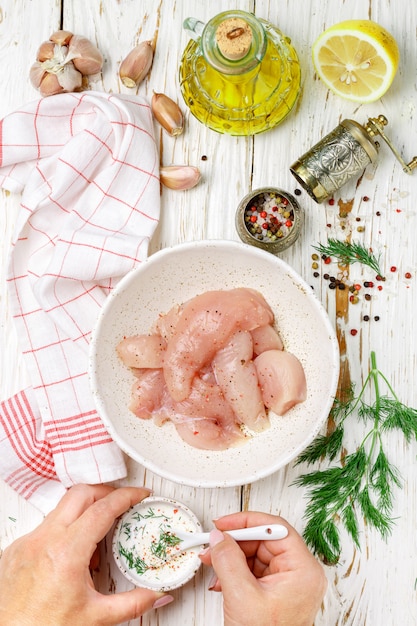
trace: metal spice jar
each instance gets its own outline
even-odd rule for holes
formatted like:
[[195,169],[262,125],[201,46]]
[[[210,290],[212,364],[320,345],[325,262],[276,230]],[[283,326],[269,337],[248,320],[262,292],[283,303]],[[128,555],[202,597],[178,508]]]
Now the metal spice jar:
[[238,205],[235,218],[235,223],[238,235],[243,242],[275,254],[282,252],[293,244],[297,239],[301,230],[303,213],[296,199],[289,193],[280,189],[272,187],[266,187],[254,190],[245,196]]

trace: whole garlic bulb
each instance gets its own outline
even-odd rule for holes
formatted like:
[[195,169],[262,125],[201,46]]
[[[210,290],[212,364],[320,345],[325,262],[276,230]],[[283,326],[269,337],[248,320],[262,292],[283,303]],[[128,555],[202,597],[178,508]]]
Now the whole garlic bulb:
[[41,44],[37,53],[37,59],[30,69],[30,79],[34,87],[44,96],[53,95],[59,93],[76,91],[81,89],[83,76],[96,74],[101,71],[103,64],[103,58],[99,50],[86,38],[63,30],[59,30],[52,34],[49,40]]

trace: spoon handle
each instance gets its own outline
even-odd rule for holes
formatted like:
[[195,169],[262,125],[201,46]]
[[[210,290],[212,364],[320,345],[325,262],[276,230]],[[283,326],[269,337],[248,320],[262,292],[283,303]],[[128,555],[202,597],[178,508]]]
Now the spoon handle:
[[[237,541],[256,540],[275,540],[284,538],[288,535],[288,531],[285,526],[277,524],[273,524],[271,525],[265,525],[225,531]],[[184,549],[209,543],[209,532],[204,533],[191,533],[185,539],[185,534],[181,543],[183,549]]]
[[256,540],[273,540],[285,538],[288,534],[288,530],[285,526],[278,524],[271,525],[267,525],[251,527],[235,530],[225,531],[237,541]]

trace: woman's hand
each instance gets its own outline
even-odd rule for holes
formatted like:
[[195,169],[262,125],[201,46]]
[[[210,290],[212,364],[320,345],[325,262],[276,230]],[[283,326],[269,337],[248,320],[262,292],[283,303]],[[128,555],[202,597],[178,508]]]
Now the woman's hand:
[[116,489],[102,485],[93,486],[78,485],[68,491],[57,506],[34,531],[18,539],[5,550],[0,560],[0,625],[15,626],[37,625],[48,626],[114,626],[122,622],[135,619],[152,608],[157,608],[173,600],[172,596],[144,589],[134,589],[127,592],[109,595],[103,595],[96,591],[90,573],[90,566],[98,544],[111,528],[116,518],[149,494],[148,489],[131,487]]
[[[327,585],[323,568],[309,551],[299,534],[282,518],[262,513],[252,512],[240,512],[216,520],[216,529],[211,532],[210,547],[199,556],[206,565],[212,565],[216,575],[212,582],[211,589],[224,592],[224,626],[311,626],[320,607]],[[285,525],[288,529],[288,537],[278,540],[235,542],[231,537],[219,531],[276,523]]]

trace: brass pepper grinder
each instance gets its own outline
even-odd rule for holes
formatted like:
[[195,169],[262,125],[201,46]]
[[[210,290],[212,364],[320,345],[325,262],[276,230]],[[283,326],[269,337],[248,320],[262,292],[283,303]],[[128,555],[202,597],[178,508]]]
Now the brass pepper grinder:
[[384,140],[403,167],[403,171],[409,174],[417,167],[417,157],[415,157],[407,164],[384,132],[384,128],[388,123],[387,117],[379,114],[378,118],[369,118],[367,123],[363,126],[353,120],[345,119],[332,131],[306,153],[299,158],[290,168],[291,172],[306,191],[319,204],[332,197],[334,193],[351,179],[361,174],[366,166],[377,161],[378,157],[379,144],[374,138],[379,136]]

